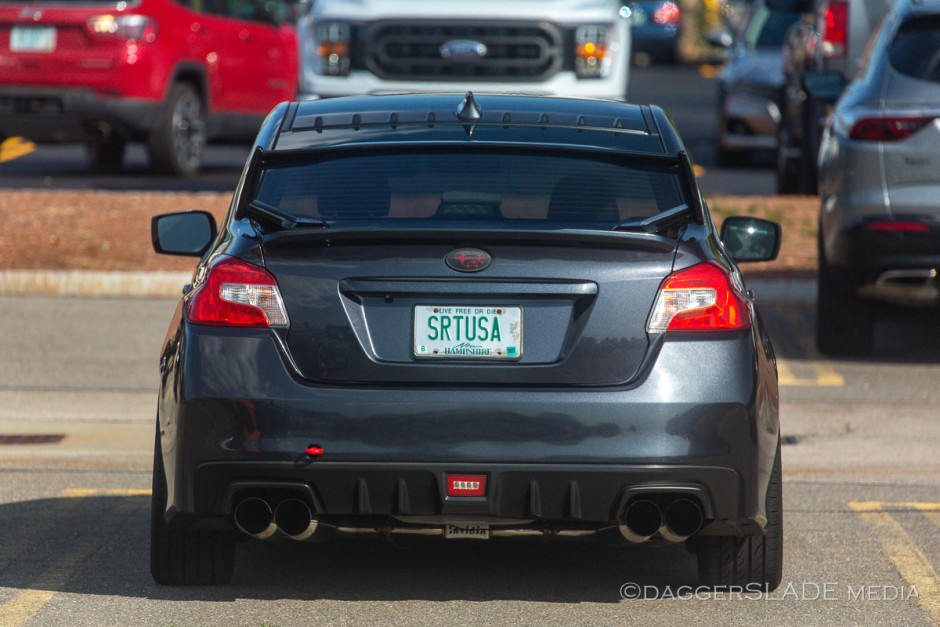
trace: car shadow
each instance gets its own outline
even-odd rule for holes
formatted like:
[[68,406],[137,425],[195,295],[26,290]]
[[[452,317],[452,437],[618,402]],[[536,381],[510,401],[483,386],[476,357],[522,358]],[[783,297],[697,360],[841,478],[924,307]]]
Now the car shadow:
[[335,539],[319,545],[286,541],[267,542],[251,540],[237,546],[235,576],[227,586],[188,587],[156,585],[149,574],[149,495],[91,495],[42,499],[0,504],[0,526],[17,540],[0,544],[0,587],[22,591],[35,590],[159,600],[230,602],[236,599],[278,600],[394,601],[399,600],[450,601],[518,600],[557,603],[588,602],[617,603],[622,585],[632,582],[641,588],[663,590],[696,585],[696,559],[683,545],[654,546],[650,545],[612,546],[606,543],[562,540],[546,544],[536,541],[468,540],[452,541],[430,538],[390,544],[375,538]]

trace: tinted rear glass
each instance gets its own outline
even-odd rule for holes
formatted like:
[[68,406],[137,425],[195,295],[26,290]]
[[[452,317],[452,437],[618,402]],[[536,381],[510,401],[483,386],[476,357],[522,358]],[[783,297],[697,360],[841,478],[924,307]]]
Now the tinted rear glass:
[[892,67],[902,74],[918,79],[936,82],[940,82],[940,16],[920,18],[907,21],[901,26],[892,43],[889,50],[889,60]]
[[681,204],[675,173],[663,168],[611,160],[507,151],[497,153],[474,151],[388,153],[350,156],[300,165],[289,165],[264,170],[256,199],[296,215],[322,218],[329,221],[391,219],[482,222],[522,220],[578,223],[606,228],[628,218],[647,217]]
[[782,47],[787,30],[798,20],[801,14],[796,11],[783,11],[771,10],[764,6],[760,6],[755,11],[744,33],[744,40],[745,46],[751,49],[778,49]]

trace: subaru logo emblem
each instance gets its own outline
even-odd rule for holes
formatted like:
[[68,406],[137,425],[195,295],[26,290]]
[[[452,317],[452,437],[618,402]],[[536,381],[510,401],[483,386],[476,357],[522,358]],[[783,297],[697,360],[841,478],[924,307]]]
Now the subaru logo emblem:
[[486,57],[488,51],[486,45],[480,42],[469,40],[452,40],[444,43],[440,48],[440,54],[442,58],[459,62],[471,62]]
[[489,266],[492,260],[491,256],[483,250],[472,248],[460,248],[452,251],[445,256],[444,260],[447,266],[459,272],[473,272],[482,270]]

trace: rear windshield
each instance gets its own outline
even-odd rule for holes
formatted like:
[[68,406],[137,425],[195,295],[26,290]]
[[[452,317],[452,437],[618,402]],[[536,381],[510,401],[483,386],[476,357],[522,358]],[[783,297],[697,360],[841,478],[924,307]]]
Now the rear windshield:
[[607,228],[626,219],[648,217],[681,204],[675,172],[667,168],[622,161],[506,150],[498,153],[477,151],[407,152],[347,156],[298,165],[287,165],[266,169],[262,175],[256,199],[300,217],[313,217],[333,221],[345,220],[500,221],[542,221],[572,223]]
[[900,73],[917,79],[936,82],[940,82],[940,17],[921,18],[908,21],[901,26],[890,47],[889,56],[890,64]]
[[801,14],[797,11],[784,11],[772,10],[764,6],[760,6],[756,10],[746,28],[744,35],[745,46],[750,49],[778,49],[782,47],[788,29],[800,18]]

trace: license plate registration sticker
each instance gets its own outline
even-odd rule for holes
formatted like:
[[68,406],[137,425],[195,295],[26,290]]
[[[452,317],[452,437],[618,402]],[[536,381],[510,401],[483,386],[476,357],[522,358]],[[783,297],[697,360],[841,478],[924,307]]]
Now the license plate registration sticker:
[[473,539],[482,539],[486,540],[490,538],[490,534],[489,525],[485,524],[463,525],[446,524],[444,531],[444,535],[445,539],[462,539],[466,538]]
[[10,36],[10,51],[17,52],[53,52],[56,47],[56,29],[51,27],[13,26]]
[[414,311],[414,338],[413,353],[415,357],[426,358],[512,360],[519,359],[522,355],[523,346],[522,327],[522,307],[507,306],[417,305]]

